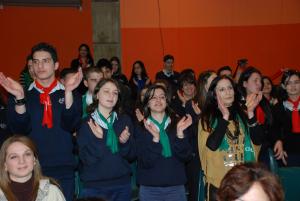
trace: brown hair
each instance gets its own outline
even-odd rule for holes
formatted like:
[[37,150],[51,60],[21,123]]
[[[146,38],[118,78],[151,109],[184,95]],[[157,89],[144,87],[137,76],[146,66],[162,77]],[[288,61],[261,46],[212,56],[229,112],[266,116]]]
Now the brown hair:
[[232,168],[225,176],[222,181],[219,190],[218,188],[217,199],[219,201],[233,201],[237,199],[246,193],[251,188],[254,183],[259,183],[270,200],[271,201],[284,201],[284,193],[281,185],[277,176],[268,171],[262,164],[256,163],[246,163],[244,164],[238,165]]
[[121,103],[120,88],[118,82],[116,80],[109,78],[104,78],[100,80],[95,87],[93,94],[93,103],[91,104],[87,107],[87,112],[90,114],[95,111],[96,108],[98,108],[99,101],[97,97],[97,95],[100,90],[105,84],[110,82],[115,85],[118,91],[118,99],[116,104],[113,109],[115,112],[119,113],[123,112],[120,103]]
[[[38,160],[37,149],[35,145],[32,140],[25,136],[15,135],[6,140],[3,144],[0,151],[0,187],[6,197],[8,201],[16,201],[16,199],[11,189],[9,184],[10,182],[9,174],[5,169],[5,165],[7,154],[7,150],[10,145],[16,142],[22,143],[22,144],[26,146],[32,151],[35,158],[35,164],[33,168],[33,176],[34,180],[33,185],[33,192],[32,197],[34,201],[36,198],[39,186],[39,180],[47,178],[42,175],[40,164]],[[51,183],[58,184],[53,180],[51,180]]]
[[96,72],[94,73],[102,74],[102,77],[104,77],[104,75],[100,68],[94,67],[90,67],[85,69],[84,70],[84,80],[88,80],[89,76],[91,75],[89,74]]

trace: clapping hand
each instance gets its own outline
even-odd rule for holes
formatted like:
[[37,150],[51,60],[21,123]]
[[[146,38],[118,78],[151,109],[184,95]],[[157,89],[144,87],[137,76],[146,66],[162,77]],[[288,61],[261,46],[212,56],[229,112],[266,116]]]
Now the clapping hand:
[[224,104],[224,103],[221,98],[218,92],[217,92],[216,96],[217,96],[218,107],[221,112],[223,116],[223,120],[224,118],[227,122],[228,121],[230,113],[228,109]]
[[71,92],[78,87],[81,82],[81,81],[83,77],[82,69],[80,68],[79,68],[77,73],[74,74],[67,78],[65,82],[65,91],[70,92]]
[[130,136],[130,134],[128,126],[127,125],[120,135],[119,138],[120,143],[125,144],[128,140]]
[[91,119],[87,122],[90,128],[95,136],[100,139],[103,139],[103,129]]
[[192,119],[191,114],[190,116],[189,114],[181,118],[179,122],[177,124],[177,137],[180,138],[184,138],[184,136],[183,131],[187,128],[192,124]]
[[11,94],[14,95],[17,100],[25,98],[24,97],[24,90],[22,86],[18,82],[14,80],[9,77],[6,77],[1,71],[0,73],[0,85],[3,86],[4,89]]
[[262,95],[263,97],[261,90],[260,92],[256,94],[257,93],[253,93],[247,96],[246,101],[246,105],[247,109],[248,117],[250,120],[254,115],[254,111],[255,109],[258,105],[262,99]]
[[153,141],[156,142],[158,142],[160,138],[159,131],[156,127],[152,122],[148,121],[145,119],[144,120],[144,125],[146,129],[150,132],[153,137]]

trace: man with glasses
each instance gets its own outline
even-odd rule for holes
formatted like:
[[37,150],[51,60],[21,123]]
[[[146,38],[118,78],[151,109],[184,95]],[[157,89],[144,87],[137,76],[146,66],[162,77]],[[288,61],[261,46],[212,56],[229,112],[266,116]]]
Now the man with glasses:
[[0,84],[12,95],[9,100],[8,107],[8,124],[13,133],[21,134],[25,134],[32,138],[38,147],[39,157],[39,161],[42,167],[43,174],[50,177],[54,177],[59,183],[63,191],[67,201],[72,201],[74,192],[74,169],[75,161],[72,153],[73,149],[72,138],[72,134],[79,125],[81,117],[81,98],[76,96],[73,90],[80,84],[82,77],[81,69],[75,74],[69,77],[64,86],[56,80],[55,73],[59,66],[57,55],[55,48],[47,43],[39,43],[33,47],[31,52],[33,63],[32,69],[36,77],[34,81],[30,86],[28,91],[24,92],[23,87],[17,82],[0,72]]

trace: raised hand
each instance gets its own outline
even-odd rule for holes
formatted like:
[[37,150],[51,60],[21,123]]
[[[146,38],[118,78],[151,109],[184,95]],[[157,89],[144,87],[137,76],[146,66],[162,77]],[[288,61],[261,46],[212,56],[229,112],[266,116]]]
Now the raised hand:
[[78,87],[82,80],[83,76],[82,70],[83,69],[79,68],[77,73],[74,74],[67,78],[67,80],[65,82],[65,91],[70,92],[71,92]]
[[227,107],[226,107],[221,99],[221,98],[218,92],[216,93],[217,97],[218,107],[222,114],[223,115],[223,119],[227,120],[228,121],[230,113]]
[[253,94],[248,95],[246,99],[246,105],[247,109],[248,117],[251,118],[254,116],[254,111],[256,107],[257,107],[261,100],[263,95],[261,91],[257,94],[253,93]]
[[159,131],[153,123],[148,121],[145,119],[144,120],[144,125],[146,129],[150,132],[153,137],[153,141],[158,142],[160,138]]
[[19,100],[24,98],[24,90],[22,86],[16,81],[10,78],[11,77],[6,77],[1,71],[0,73],[0,84],[6,91],[15,96],[15,98]]
[[195,103],[192,99],[192,107],[194,111],[197,115],[200,115],[201,111],[200,107],[199,109],[198,103]]
[[120,143],[124,144],[125,143],[127,142],[130,136],[129,127],[128,129],[127,125],[120,135],[119,138]]
[[95,136],[100,139],[103,139],[103,132],[102,128],[91,119],[87,122],[90,128]]
[[179,122],[177,124],[177,137],[180,138],[184,138],[184,136],[183,131],[187,128],[192,124],[192,119],[191,114],[190,116],[189,114],[181,118]]

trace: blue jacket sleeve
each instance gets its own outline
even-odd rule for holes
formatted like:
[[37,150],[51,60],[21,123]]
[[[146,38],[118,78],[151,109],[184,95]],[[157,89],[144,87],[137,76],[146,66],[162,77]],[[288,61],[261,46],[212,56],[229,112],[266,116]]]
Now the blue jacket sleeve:
[[136,142],[136,143],[138,155],[138,165],[144,168],[150,168],[154,167],[155,162],[161,157],[162,157],[161,152],[162,154],[162,147],[160,143],[156,143],[152,141],[152,137],[147,136],[147,135],[151,135],[150,133],[144,130],[141,126],[137,126],[135,129],[135,133],[136,131],[138,136]]
[[94,135],[88,125],[87,122],[84,122],[78,132],[77,139],[77,141],[79,149],[79,156],[81,160],[84,164],[90,165],[97,162],[102,159],[106,152],[106,149],[105,144],[103,139],[100,139],[95,136]]
[[121,143],[119,143],[120,147],[120,152],[121,156],[125,158],[130,161],[132,161],[136,159],[136,149],[134,135],[134,128],[131,120],[128,116],[125,120],[125,124],[123,124],[129,128],[129,132],[130,134],[129,138],[127,142],[123,144]]
[[189,139],[187,135],[188,135],[186,131],[184,131],[185,137],[181,139],[177,137],[175,137],[175,142],[173,146],[174,153],[175,157],[177,157],[180,161],[185,162],[189,161],[192,157],[192,148],[189,142]]
[[82,111],[82,100],[78,93],[74,92],[73,93],[73,102],[72,106],[68,109],[64,108],[62,111],[61,118],[61,127],[65,130],[69,132],[73,132],[79,129],[81,121]]
[[7,119],[9,128],[13,134],[27,134],[30,132],[31,128],[31,123],[30,116],[27,110],[27,106],[26,108],[26,112],[23,114],[18,114],[15,109],[15,104],[14,97],[11,95],[10,94],[8,101]]

